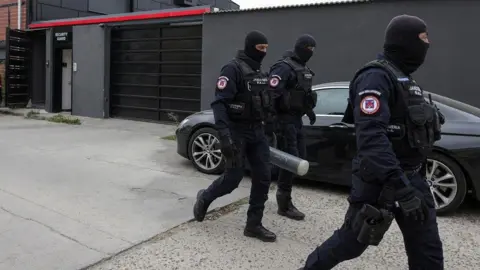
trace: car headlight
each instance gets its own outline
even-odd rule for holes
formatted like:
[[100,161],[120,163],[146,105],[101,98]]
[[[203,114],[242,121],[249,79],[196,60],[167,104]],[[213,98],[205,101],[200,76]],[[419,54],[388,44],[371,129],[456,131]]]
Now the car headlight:
[[188,118],[184,118],[186,119],[182,120],[178,126],[178,129],[180,129],[190,120]]

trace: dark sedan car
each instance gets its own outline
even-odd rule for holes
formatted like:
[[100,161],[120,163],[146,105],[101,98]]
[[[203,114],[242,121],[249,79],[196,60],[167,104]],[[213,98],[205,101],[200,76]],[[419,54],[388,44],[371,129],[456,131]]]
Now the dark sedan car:
[[[427,179],[435,199],[436,207],[439,214],[452,212],[460,206],[469,192],[480,201],[480,109],[452,99],[431,93],[432,99],[446,117],[446,123],[442,128],[442,139],[435,144],[435,148],[428,160]],[[302,178],[350,186],[351,161],[356,151],[355,131],[353,125],[341,122],[347,102],[348,92],[348,82],[337,82],[317,85],[312,89],[318,93],[318,101],[315,109],[317,120],[314,126],[308,125],[308,119],[304,117],[306,143],[307,147],[307,159],[310,163],[310,171]],[[210,174],[222,173],[224,164],[220,150],[215,148],[217,138],[212,111],[208,110],[192,114],[180,123],[176,132],[177,138],[177,153],[192,161],[193,165],[200,171]]]

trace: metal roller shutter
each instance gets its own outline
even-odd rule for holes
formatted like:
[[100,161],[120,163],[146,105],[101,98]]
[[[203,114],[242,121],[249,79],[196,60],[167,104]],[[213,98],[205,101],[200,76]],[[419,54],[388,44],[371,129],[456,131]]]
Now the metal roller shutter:
[[190,114],[200,110],[201,79],[202,25],[163,25],[127,27],[112,29],[110,86],[111,98],[111,116],[120,118],[175,122],[180,121]]

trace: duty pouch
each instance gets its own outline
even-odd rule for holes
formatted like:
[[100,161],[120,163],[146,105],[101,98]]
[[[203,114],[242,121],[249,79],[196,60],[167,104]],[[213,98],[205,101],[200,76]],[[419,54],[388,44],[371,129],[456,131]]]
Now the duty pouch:
[[290,91],[284,91],[282,94],[278,104],[280,111],[285,113],[290,111]]
[[291,91],[290,96],[290,109],[296,111],[304,111],[305,109],[304,107],[305,103],[305,99],[306,93],[302,90],[296,90],[298,89]]
[[408,107],[408,118],[410,123],[407,128],[408,138],[409,143],[412,148],[419,149],[422,153],[426,153],[430,150],[433,145],[434,140],[433,127],[434,116],[435,112],[433,107],[430,105],[425,103],[418,105],[413,105]]
[[264,114],[263,111],[262,96],[258,95],[252,95],[251,97],[252,103],[251,101],[252,107],[252,117],[255,119],[263,119]]
[[384,209],[378,209],[369,204],[365,204],[362,208],[357,215],[355,222],[359,231],[357,238],[358,242],[363,244],[368,245],[378,246],[386,233],[390,227],[394,218],[394,214]]
[[259,93],[261,98],[262,104],[263,109],[266,110],[270,109],[272,105],[271,98],[268,92],[266,91],[262,91]]
[[232,103],[228,104],[227,109],[227,111],[229,118],[235,121],[236,120],[243,120],[248,119],[249,115],[248,109],[245,103],[241,102],[234,102],[236,103]]

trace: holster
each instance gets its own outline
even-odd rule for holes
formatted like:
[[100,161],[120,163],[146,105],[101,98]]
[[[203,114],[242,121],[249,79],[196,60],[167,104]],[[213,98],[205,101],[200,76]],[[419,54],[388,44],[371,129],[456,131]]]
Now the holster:
[[366,203],[358,213],[355,219],[354,224],[354,228],[358,231],[357,242],[368,245],[378,246],[386,233],[390,227],[394,217],[393,213],[388,210],[375,208],[374,206],[367,204]]
[[239,168],[243,166],[243,159],[241,155],[240,151],[236,150],[235,152],[234,150],[234,154],[232,158],[225,158],[225,167],[228,168]]

